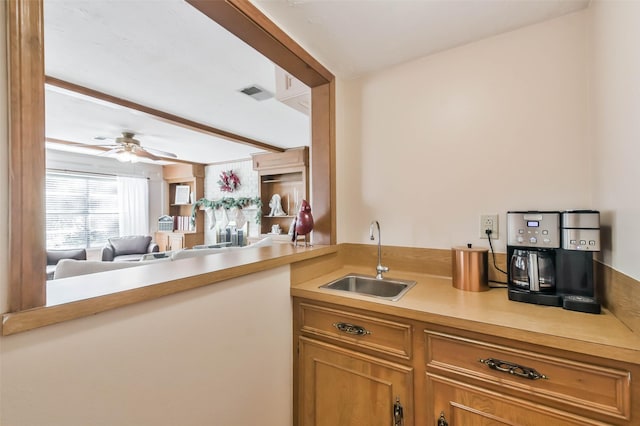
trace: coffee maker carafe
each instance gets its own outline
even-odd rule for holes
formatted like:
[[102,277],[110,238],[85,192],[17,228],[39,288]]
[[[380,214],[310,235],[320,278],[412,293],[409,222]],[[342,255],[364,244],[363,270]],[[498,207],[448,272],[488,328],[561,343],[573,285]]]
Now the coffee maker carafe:
[[509,261],[508,274],[508,296],[510,300],[553,306],[562,306],[562,300],[556,291],[556,252],[560,247],[560,212],[524,211],[509,211],[507,215],[507,257]]
[[541,292],[555,292],[555,272],[553,256],[553,252],[544,250],[531,250],[515,249],[511,258],[510,267],[513,285],[523,290]]

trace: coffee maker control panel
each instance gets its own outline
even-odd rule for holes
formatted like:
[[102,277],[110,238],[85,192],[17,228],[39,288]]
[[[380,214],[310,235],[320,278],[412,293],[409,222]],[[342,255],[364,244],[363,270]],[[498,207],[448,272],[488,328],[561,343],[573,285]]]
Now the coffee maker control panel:
[[565,211],[561,213],[562,248],[565,250],[584,251],[600,251],[600,216],[598,211],[592,210],[574,210],[570,211]]
[[530,211],[522,212],[512,211],[507,213],[507,244],[511,246],[515,246],[539,248],[547,248],[551,249],[560,247],[560,212],[544,212]]
[[563,241],[562,248],[566,250],[589,251],[600,251],[600,233],[599,229],[562,229]]

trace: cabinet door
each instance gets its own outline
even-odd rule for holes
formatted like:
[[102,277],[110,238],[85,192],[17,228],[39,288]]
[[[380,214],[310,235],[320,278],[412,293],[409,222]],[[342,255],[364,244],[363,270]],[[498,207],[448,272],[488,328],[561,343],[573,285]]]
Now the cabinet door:
[[184,235],[182,234],[170,234],[168,238],[169,242],[168,241],[169,249],[170,250],[180,250],[185,247],[184,246]]
[[404,423],[397,423],[406,426],[413,426],[413,368],[390,362],[310,339],[299,337],[299,400],[300,406],[298,426],[386,426],[393,425],[394,402],[398,399],[403,409]]
[[427,373],[427,394],[432,400],[431,418],[427,420],[426,425],[471,426],[570,426],[603,425],[605,424],[559,410],[553,409],[545,406],[466,384],[461,382]]
[[170,247],[169,242],[169,234],[164,232],[156,232],[155,235],[155,241],[159,248],[160,253],[161,252],[170,250],[169,247]]
[[204,232],[198,232],[196,233],[189,233],[183,234],[183,247],[181,248],[191,248],[196,245],[204,244]]

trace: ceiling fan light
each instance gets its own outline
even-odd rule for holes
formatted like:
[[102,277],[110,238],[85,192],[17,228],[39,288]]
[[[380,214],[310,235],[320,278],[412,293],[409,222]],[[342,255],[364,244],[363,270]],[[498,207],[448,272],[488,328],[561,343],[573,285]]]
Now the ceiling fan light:
[[117,158],[118,161],[123,162],[127,162],[132,161],[132,157],[136,157],[133,155],[128,151],[123,151],[119,153],[118,153],[116,158]]

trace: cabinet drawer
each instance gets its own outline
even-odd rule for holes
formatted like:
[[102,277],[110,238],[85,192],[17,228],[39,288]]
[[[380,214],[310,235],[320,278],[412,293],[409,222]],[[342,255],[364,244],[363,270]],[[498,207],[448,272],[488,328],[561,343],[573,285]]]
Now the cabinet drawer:
[[411,359],[411,348],[412,330],[411,325],[403,323],[381,319],[365,315],[303,303],[299,305],[300,311],[301,331],[309,335],[322,336],[335,341],[344,342],[354,346],[408,360]]
[[[499,385],[503,388],[527,394],[533,399],[541,399],[552,405],[560,404],[578,409],[582,412],[586,410],[628,420],[630,415],[630,372],[611,368],[606,368],[572,360],[524,351],[436,332],[425,331],[426,347],[425,353],[427,369],[445,374],[460,376]],[[527,373],[531,369],[546,377],[535,379],[519,376]],[[492,361],[498,368],[494,369],[487,365]]]
[[525,398],[516,398],[484,389],[436,375],[427,374],[427,394],[433,396],[433,406],[431,410],[431,420],[428,425],[438,425],[440,419],[447,421],[449,426],[492,425],[545,426],[605,426],[605,424],[582,416],[533,403]]

